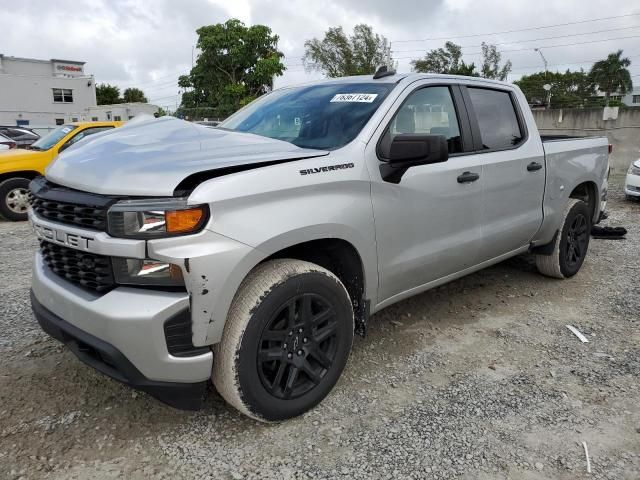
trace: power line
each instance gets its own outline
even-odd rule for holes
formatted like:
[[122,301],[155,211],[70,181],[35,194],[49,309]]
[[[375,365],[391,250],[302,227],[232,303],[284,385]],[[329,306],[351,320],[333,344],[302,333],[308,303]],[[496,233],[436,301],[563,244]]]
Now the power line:
[[[640,38],[640,35],[634,35],[632,36],[628,36],[597,40],[570,43],[566,44],[550,45],[542,45],[538,47],[546,49],[571,46],[598,43],[610,41],[620,40],[634,38]],[[498,53],[520,52],[523,51],[533,51],[531,47],[526,48],[514,49],[501,50],[497,50]],[[470,53],[463,53],[462,56],[468,56],[479,55],[483,52],[472,52]],[[414,59],[413,55],[406,57],[394,57],[394,60],[409,59]]]
[[[580,65],[590,63],[594,63],[603,59],[601,58],[598,59],[586,60],[574,62],[567,62],[563,63],[549,64],[548,67],[552,67],[572,65]],[[529,69],[540,68],[540,65],[530,66],[526,66],[520,67],[514,71],[524,70],[525,69]],[[640,55],[633,55],[629,56],[624,56],[630,59],[640,57]]]
[[544,29],[565,26],[589,23],[594,22],[636,16],[640,16],[640,13],[631,13],[628,14],[584,20],[564,23],[544,26],[532,27],[521,29],[509,30],[497,32],[491,32],[475,34],[461,35],[457,36],[435,37],[422,39],[406,40],[394,40],[389,43],[402,43],[419,42],[441,40],[446,40],[454,38],[468,38],[486,36],[512,33]]
[[[640,25],[634,25],[636,26],[618,28],[602,30],[598,31],[564,35],[547,37],[543,37],[532,39],[512,41],[508,42],[496,43],[492,43],[490,44],[496,46],[499,45],[507,45],[531,42],[536,41],[556,39],[595,34],[614,31],[627,30],[634,29],[640,27]],[[423,51],[426,49],[421,49],[401,50],[393,51],[393,53],[403,53],[419,51]],[[475,45],[465,45],[459,47],[461,48],[475,48],[483,46],[477,44]]]

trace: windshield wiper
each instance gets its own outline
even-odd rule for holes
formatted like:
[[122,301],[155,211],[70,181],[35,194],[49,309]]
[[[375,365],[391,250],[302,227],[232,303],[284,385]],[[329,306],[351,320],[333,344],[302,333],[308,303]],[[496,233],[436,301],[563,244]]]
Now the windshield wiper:
[[28,149],[33,150],[42,151],[43,149],[37,146],[30,145]]

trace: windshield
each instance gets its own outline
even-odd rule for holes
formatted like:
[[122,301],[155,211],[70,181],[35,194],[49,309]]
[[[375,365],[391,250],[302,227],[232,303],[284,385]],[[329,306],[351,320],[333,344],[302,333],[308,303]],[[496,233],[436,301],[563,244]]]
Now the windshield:
[[32,144],[29,148],[36,150],[48,150],[56,144],[64,137],[69,133],[77,128],[77,126],[71,125],[62,125],[49,133]]
[[354,139],[380,105],[393,86],[379,83],[346,83],[308,86],[279,90],[264,96],[244,109],[238,112],[221,124],[220,128],[252,133],[259,135],[289,142],[300,147],[327,150],[340,148]]

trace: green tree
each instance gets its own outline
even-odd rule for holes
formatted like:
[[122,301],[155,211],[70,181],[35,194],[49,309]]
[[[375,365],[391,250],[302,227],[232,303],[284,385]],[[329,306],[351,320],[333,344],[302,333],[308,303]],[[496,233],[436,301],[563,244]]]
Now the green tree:
[[148,103],[148,101],[142,90],[135,88],[126,88],[123,93],[123,101],[126,103]]
[[[596,87],[588,74],[582,70],[572,72],[569,70],[563,73],[557,72],[540,72],[533,74],[523,76],[518,80],[513,83],[518,85],[525,95],[529,103],[534,104],[546,104],[547,97],[550,93],[550,104],[551,108],[564,108],[581,107],[591,103],[596,94]],[[549,92],[543,89],[546,83],[552,87]]]
[[623,50],[618,50],[617,52],[609,54],[606,59],[596,62],[592,67],[589,75],[592,81],[597,85],[599,90],[605,93],[605,103],[609,104],[609,98],[613,92],[624,95],[633,89],[632,79],[628,67],[632,64],[628,57],[622,58]]
[[282,75],[285,67],[281,61],[283,54],[277,50],[278,36],[273,34],[270,28],[263,25],[245,26],[240,20],[231,19],[226,22],[202,27],[197,30],[198,38],[197,46],[200,51],[196,63],[188,75],[179,76],[178,84],[183,90],[181,105],[185,110],[201,107],[214,107],[219,116],[227,116],[272,88],[273,77]]
[[123,102],[120,98],[120,91],[118,87],[113,85],[105,84],[97,84],[96,87],[96,95],[97,105],[104,105],[117,104]]
[[392,62],[389,43],[385,37],[374,33],[370,25],[360,24],[354,27],[353,35],[347,36],[341,27],[329,28],[322,39],[315,38],[305,41],[305,53],[303,57],[303,62],[307,69],[321,71],[329,77],[339,77],[343,76],[373,74],[379,66],[384,65],[391,67]]
[[452,74],[456,75],[479,76],[475,69],[475,64],[466,64],[461,60],[462,54],[461,47],[452,42],[447,41],[443,48],[434,49],[426,53],[425,57],[411,62],[415,72],[429,73]]
[[481,76],[484,78],[501,80],[502,81],[506,80],[508,75],[511,72],[512,66],[511,60],[507,60],[504,65],[500,66],[501,58],[501,54],[497,50],[495,45],[490,45],[483,42],[481,47],[483,60],[481,68]]
[[167,113],[162,107],[158,107],[158,110],[154,113],[154,117],[159,118],[167,115]]

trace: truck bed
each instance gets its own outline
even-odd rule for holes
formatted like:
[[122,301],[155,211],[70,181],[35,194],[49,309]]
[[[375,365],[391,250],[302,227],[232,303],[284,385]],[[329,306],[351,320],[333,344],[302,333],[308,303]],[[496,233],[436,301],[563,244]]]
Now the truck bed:
[[[541,242],[550,241],[558,227],[565,206],[573,186],[606,178],[608,165],[608,139],[602,136],[598,137],[542,136],[547,173],[544,200],[544,223],[537,237]],[[600,201],[596,201],[595,207],[594,218],[598,217]],[[599,196],[603,185],[595,185],[595,193]]]
[[540,135],[541,139],[543,143],[555,141],[571,140],[575,140],[584,139],[594,138],[595,137],[585,136],[560,135]]

